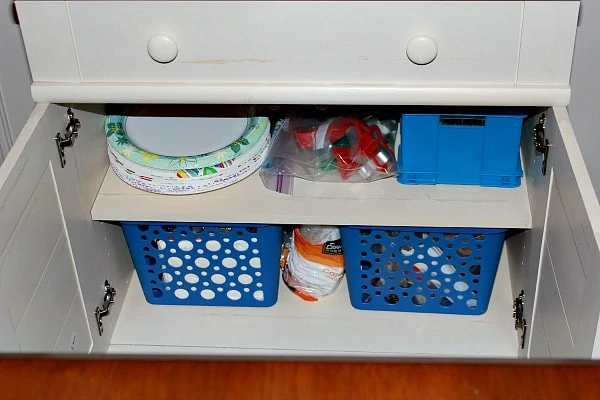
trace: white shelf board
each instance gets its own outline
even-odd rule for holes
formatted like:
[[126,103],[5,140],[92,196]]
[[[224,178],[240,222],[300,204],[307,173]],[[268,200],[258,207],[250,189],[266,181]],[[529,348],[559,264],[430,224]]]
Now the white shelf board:
[[133,278],[113,335],[109,352],[113,354],[138,354],[243,357],[392,358],[426,358],[433,357],[515,359],[518,355],[518,341],[512,317],[512,293],[505,247],[500,263],[488,311],[484,315],[478,316],[362,311],[351,308],[346,281],[342,281],[336,292],[318,303],[308,303],[295,296],[281,283],[278,302],[270,308],[248,308],[173,306],[159,306],[146,303],[136,273]]
[[318,183],[297,179],[294,184],[294,194],[290,196],[281,194],[265,189],[257,173],[227,188],[201,194],[178,196],[153,194],[136,189],[123,182],[109,168],[92,209],[92,219],[97,220],[131,221],[214,222],[356,225],[405,226],[531,228],[531,216],[525,180],[519,188],[487,188],[476,186],[452,185],[402,185],[392,178],[369,183],[346,184]]
[[325,84],[275,83],[264,84],[260,83],[201,83],[179,82],[175,83],[97,82],[34,82],[30,88],[35,102],[66,103],[93,103],[100,104],[117,103],[128,104],[145,103],[180,104],[193,103],[216,104],[325,104],[420,105],[463,106],[467,105],[482,106],[568,106],[571,90],[568,84],[546,82],[542,85],[510,84],[488,85],[476,84],[472,85],[398,84],[391,83],[375,84],[337,84],[330,82]]

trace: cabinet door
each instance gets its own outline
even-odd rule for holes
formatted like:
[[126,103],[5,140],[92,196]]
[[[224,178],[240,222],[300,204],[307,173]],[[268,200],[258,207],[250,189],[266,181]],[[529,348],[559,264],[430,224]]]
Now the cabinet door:
[[103,285],[105,278],[121,287],[124,280],[120,260],[115,262],[123,253],[112,249],[112,243],[121,239],[110,234],[116,227],[96,223],[91,226],[90,211],[94,196],[94,186],[99,185],[106,168],[106,162],[98,155],[105,151],[93,142],[103,118],[100,114],[78,112],[82,125],[78,141],[83,151],[88,147],[89,153],[78,155],[76,149],[66,149],[67,165],[61,168],[54,138],[58,132],[63,132],[67,123],[66,107],[43,104],[36,107],[0,170],[0,281],[0,299],[5,305],[15,330],[18,344],[23,352],[88,352],[92,349],[106,349],[112,330],[110,319],[105,326],[105,335],[99,337],[93,312],[103,297]]
[[[109,166],[104,128],[105,113],[102,107],[91,105],[82,105],[73,108],[74,116],[80,120],[81,126],[78,136],[73,147],[66,150],[67,163],[64,169],[57,170],[55,176],[57,189],[60,194],[63,215],[68,233],[80,286],[93,340],[92,352],[105,352],[108,348],[114,327],[123,302],[133,268],[131,258],[120,226],[116,224],[91,220],[91,209]],[[115,302],[111,307],[109,315],[103,319],[104,334],[100,335],[93,312],[103,299],[105,280],[116,290]],[[57,154],[53,154],[54,160],[58,161]],[[56,105],[49,105],[53,110]]]
[[565,108],[555,108],[548,111],[545,132],[551,145],[546,176],[549,181],[546,205],[539,205],[546,208],[546,220],[540,252],[539,273],[537,281],[538,290],[535,304],[530,305],[537,311],[531,322],[531,336],[546,340],[547,345],[531,346],[529,356],[533,358],[547,357],[558,358],[588,358],[592,355],[597,328],[600,305],[600,293],[598,286],[600,275],[598,264],[600,257],[600,208]]
[[2,300],[2,298],[0,295],[0,353],[10,353],[19,352],[20,349],[18,343],[15,330],[12,322],[11,317],[6,306]]
[[[5,304],[21,350],[25,352],[52,352],[60,338],[66,321],[70,318],[86,318],[82,307],[72,307],[75,298],[80,297],[76,275],[70,251],[55,180],[56,163],[51,160],[57,156],[52,135],[65,127],[64,109],[39,106],[35,110],[23,130],[23,139],[18,140],[0,170],[0,302]],[[74,339],[73,351],[89,352],[91,343],[89,331],[86,325],[84,329],[72,332]]]
[[[521,150],[523,159],[524,179],[527,185],[528,200],[531,213],[531,228],[514,235],[508,237],[506,243],[508,248],[509,264],[511,271],[511,281],[513,292],[513,298],[518,297],[521,291],[525,291],[524,317],[527,324],[531,327],[537,290],[541,252],[546,223],[547,204],[550,182],[550,173],[543,174],[542,169],[543,157],[537,152],[532,139],[532,132],[542,114],[535,116],[525,121],[521,145]],[[532,347],[545,346],[545,344],[540,342],[540,336],[531,334],[532,330],[528,329],[523,339],[519,338],[522,345],[520,352],[520,357],[528,357]],[[520,336],[523,331],[519,331]]]

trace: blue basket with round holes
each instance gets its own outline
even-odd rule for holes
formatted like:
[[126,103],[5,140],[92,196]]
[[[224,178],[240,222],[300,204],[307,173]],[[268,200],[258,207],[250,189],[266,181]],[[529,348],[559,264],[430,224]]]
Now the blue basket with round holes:
[[487,311],[502,250],[506,229],[376,227],[347,226],[340,228],[351,304],[355,309],[368,310],[478,315]]
[[150,304],[173,305],[267,307],[274,305],[278,298],[279,268],[282,238],[282,227],[269,225],[186,223],[121,222],[122,228],[146,299]]

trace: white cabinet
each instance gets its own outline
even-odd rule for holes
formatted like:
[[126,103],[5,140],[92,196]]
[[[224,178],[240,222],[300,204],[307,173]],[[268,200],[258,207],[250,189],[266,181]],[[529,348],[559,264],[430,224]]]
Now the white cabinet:
[[[568,75],[577,11],[576,2],[371,2],[352,2],[347,11],[332,3],[259,2],[254,9],[245,2],[94,2],[31,1],[19,3],[25,39],[35,81],[33,91],[39,103],[0,171],[0,351],[144,353],[245,356],[304,356],[352,358],[450,357],[489,358],[546,357],[592,357],[600,307],[598,262],[599,258],[600,209],[564,106],[552,106],[568,99]],[[522,158],[526,175],[520,188],[508,189],[459,186],[403,186],[392,180],[349,186],[334,192],[329,185],[300,182],[291,198],[264,189],[256,175],[223,190],[192,196],[161,196],[139,191],[121,182],[109,168],[103,125],[105,114],[102,102],[175,102],[277,102],[286,98],[298,103],[379,103],[532,105],[543,106],[528,117],[523,131]],[[151,306],[144,300],[120,227],[112,221],[180,221],[505,227],[512,229],[504,249],[488,311],[482,316],[471,316],[358,311],[351,307],[344,282],[333,296],[315,305],[301,302],[281,286],[278,303],[270,308],[238,308]],[[265,18],[278,11],[291,17],[287,25],[275,22],[287,38],[312,57],[295,67],[293,53],[276,40],[260,41],[258,31],[249,32],[249,45],[237,44],[217,21],[232,21],[241,15],[252,15],[265,34],[273,33]],[[401,44],[415,35],[446,32],[451,16],[460,17],[463,25],[451,34],[438,36],[439,55],[427,66],[390,56],[386,42],[377,37],[381,32]],[[55,104],[61,101],[91,103],[71,106],[81,125],[74,146],[65,150],[66,166],[61,168],[54,138],[67,125],[67,107]],[[148,38],[161,33],[174,38],[179,50],[173,62],[158,65],[146,52]],[[542,113],[546,116],[546,136],[552,145],[545,176],[541,167],[543,157],[532,145],[532,131]],[[372,18],[389,11],[380,30],[363,26],[372,37],[341,29],[354,21],[357,10]],[[521,351],[520,331],[514,330],[513,299],[525,289],[524,315],[528,326]],[[94,311],[103,301],[106,280],[116,289],[115,301],[99,332]],[[544,72],[535,73],[530,62],[539,48],[556,50],[556,61]],[[365,54],[366,60],[351,59],[334,74],[339,54],[316,40],[321,33],[329,35],[336,49],[346,48],[345,56]],[[128,43],[118,43],[113,12],[131,22],[122,27]],[[73,46],[42,46],[44,35],[67,41]],[[303,47],[297,30],[305,27],[316,45]],[[481,21],[480,15],[499,14],[495,21],[504,34]],[[378,75],[359,74],[362,63],[380,69]],[[426,29],[409,29],[413,20],[430,21]],[[427,8],[443,6],[444,11],[425,19]],[[265,58],[276,60],[276,66],[251,61]],[[564,43],[552,30],[566,28]],[[250,21],[240,17],[240,29],[250,29]],[[204,23],[192,28],[194,11]],[[530,13],[534,10],[546,16],[539,23]],[[405,25],[394,30],[391,19]],[[466,42],[473,51],[455,47]],[[223,63],[198,62],[204,60],[227,60]],[[479,41],[486,40],[491,47],[484,49]],[[264,83],[271,75],[275,83]]]
[[[597,275],[594,262],[598,247],[592,215],[600,210],[596,198],[590,196],[589,181],[564,108],[547,109],[547,136],[553,145],[546,176],[541,174],[541,156],[532,148],[530,132],[536,116],[527,121],[522,146],[527,176],[521,188],[507,189],[446,186],[401,186],[393,181],[368,184],[380,196],[366,197],[361,190],[336,195],[337,210],[328,206],[327,186],[307,184],[306,191],[290,198],[264,189],[255,176],[219,192],[183,197],[158,196],[132,189],[114,176],[104,155],[103,113],[85,105],[73,108],[82,125],[74,147],[66,149],[67,165],[61,169],[54,143],[55,132],[65,128],[67,109],[59,105],[39,104],[2,170],[3,226],[15,226],[4,232],[0,282],[6,284],[1,293],[16,327],[17,338],[24,351],[27,343],[36,342],[35,322],[51,321],[55,326],[51,344],[68,350],[73,336],[83,345],[91,340],[96,351],[133,352],[245,355],[371,356],[376,357],[424,356],[461,357],[518,357],[519,341],[512,317],[512,300],[518,290],[526,289],[526,314],[530,331],[547,341],[551,356],[590,356],[598,320],[593,286]],[[131,280],[131,263],[119,226],[94,220],[135,220],[268,222],[339,223],[404,225],[408,219],[412,225],[473,226],[501,226],[516,228],[505,248],[488,312],[476,317],[449,315],[368,312],[351,309],[344,284],[333,297],[317,304],[302,303],[281,286],[279,302],[273,307],[261,309],[154,306],[145,302],[135,274]],[[117,289],[116,301],[104,325],[104,334],[99,337],[93,311],[102,302],[105,278]],[[38,310],[42,298],[53,308],[52,318]],[[252,191],[243,208],[239,206],[239,190]],[[83,302],[86,313],[78,319],[89,323],[78,326],[77,315]],[[510,208],[523,215],[511,217]],[[31,199],[21,203],[12,199]],[[46,284],[45,274],[53,279]]]

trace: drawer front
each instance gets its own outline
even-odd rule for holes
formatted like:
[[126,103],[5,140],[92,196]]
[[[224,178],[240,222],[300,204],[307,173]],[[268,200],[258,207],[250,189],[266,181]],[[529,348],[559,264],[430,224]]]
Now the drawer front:
[[[516,78],[523,7],[523,2],[451,2],[381,2],[363,1],[341,2],[280,2],[216,1],[210,2],[76,1],[67,3],[82,82],[154,82],[309,83],[345,84],[514,83]],[[149,40],[157,35],[168,35],[154,41],[149,55]]]

